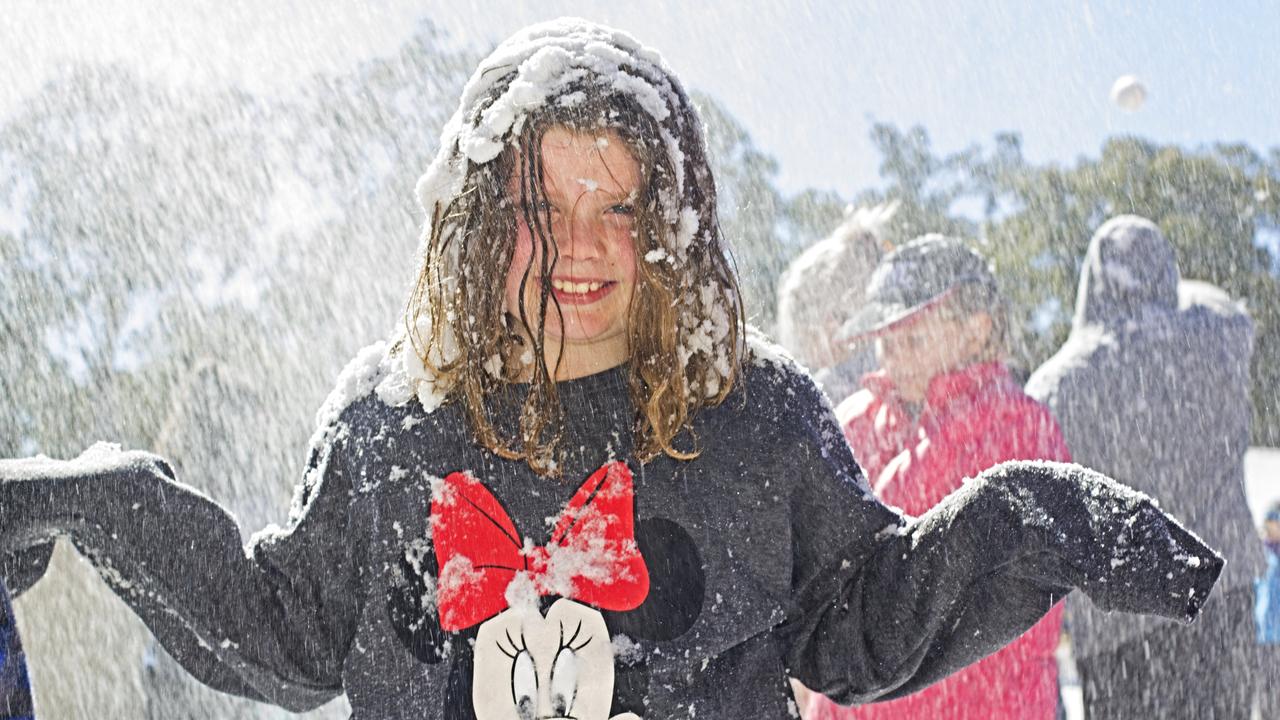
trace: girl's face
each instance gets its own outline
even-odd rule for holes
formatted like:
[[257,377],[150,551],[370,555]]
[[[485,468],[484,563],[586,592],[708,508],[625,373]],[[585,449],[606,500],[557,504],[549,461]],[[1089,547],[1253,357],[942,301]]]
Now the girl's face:
[[[559,127],[546,131],[541,142],[545,207],[529,208],[531,216],[549,211],[549,234],[559,258],[549,271],[553,292],[563,315],[563,322],[550,302],[544,320],[547,365],[554,373],[558,357],[561,363],[556,379],[581,377],[619,365],[629,359],[629,311],[636,280],[634,209],[642,180],[640,167],[625,142],[613,132],[579,132]],[[514,315],[522,304],[534,329],[541,285],[541,251],[520,204],[524,169],[517,169],[507,186],[517,215],[517,235],[513,259],[505,280],[506,308]],[[521,283],[528,267],[528,278],[521,298]]]
[[903,400],[914,403],[923,402],[931,380],[938,375],[959,369],[975,361],[984,351],[992,330],[992,321],[987,313],[978,313],[955,318],[944,306],[920,312],[920,316],[901,326],[888,331],[876,340],[876,352],[880,367],[885,370]]

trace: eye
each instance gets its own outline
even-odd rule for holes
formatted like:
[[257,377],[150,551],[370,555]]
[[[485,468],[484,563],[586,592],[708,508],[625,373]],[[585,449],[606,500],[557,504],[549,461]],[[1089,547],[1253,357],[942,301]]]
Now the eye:
[[569,647],[563,647],[557,654],[552,669],[550,683],[550,693],[553,712],[558,716],[568,716],[574,702],[578,681],[578,674],[576,653]]
[[629,203],[620,203],[612,206],[606,211],[610,214],[625,216],[633,216],[635,212],[635,209],[633,205]]
[[537,692],[537,678],[535,664],[527,649],[521,649],[513,659],[512,672],[512,685],[513,699],[519,717],[523,720],[527,718],[531,719],[535,717]]

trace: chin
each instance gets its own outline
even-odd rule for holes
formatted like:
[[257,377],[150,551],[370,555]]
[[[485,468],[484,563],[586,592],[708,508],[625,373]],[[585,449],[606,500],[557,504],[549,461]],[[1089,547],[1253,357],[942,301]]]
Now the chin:
[[591,344],[607,340],[617,335],[621,332],[608,322],[604,321],[597,322],[573,323],[564,328],[550,328],[551,332],[566,342],[573,343]]

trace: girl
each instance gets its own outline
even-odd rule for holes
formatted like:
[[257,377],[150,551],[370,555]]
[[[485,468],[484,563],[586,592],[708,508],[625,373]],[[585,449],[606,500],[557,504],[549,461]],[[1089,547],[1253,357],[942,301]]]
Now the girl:
[[[850,330],[873,342],[881,369],[862,378],[864,387],[836,408],[847,438],[880,499],[913,515],[922,515],[971,477],[1008,459],[1069,461],[1069,454],[1056,422],[1046,408],[1025,395],[1003,362],[1006,320],[1003,301],[985,259],[956,239],[929,234],[895,250],[881,261],[867,285],[868,308]],[[1000,652],[923,691],[897,701],[842,712],[820,697],[812,700],[810,718],[933,718],[997,720],[1003,718],[1053,720],[1057,710],[1056,650],[1062,625],[1062,608],[1056,605],[1043,620]]]
[[1141,496],[1079,467],[1040,465],[1007,466],[911,524],[872,498],[823,398],[802,370],[747,333],[735,281],[715,219],[715,192],[697,116],[679,83],[657,54],[621,33],[576,20],[530,27],[504,43],[478,67],[418,189],[427,215],[420,276],[395,339],[360,353],[320,412],[309,462],[286,527],[263,530],[242,550],[234,517],[178,482],[159,457],[100,446],[75,461],[25,460],[0,463],[0,574],[28,580],[37,574],[49,537],[68,536],[185,667],[212,687],[301,710],[345,692],[357,718],[562,718],[789,717],[786,673],[847,703],[912,692],[1013,639],[1075,585],[1107,607],[1191,618],[1220,568],[1217,556]]

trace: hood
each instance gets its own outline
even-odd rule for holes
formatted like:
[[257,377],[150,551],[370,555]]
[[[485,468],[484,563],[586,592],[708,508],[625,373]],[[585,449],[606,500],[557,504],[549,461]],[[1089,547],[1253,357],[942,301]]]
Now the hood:
[[1173,312],[1177,310],[1179,273],[1173,248],[1153,222],[1131,214],[1111,218],[1098,229],[1091,239],[1081,272],[1074,322],[1076,327],[1092,324],[1113,325],[1146,313],[1151,310]]

